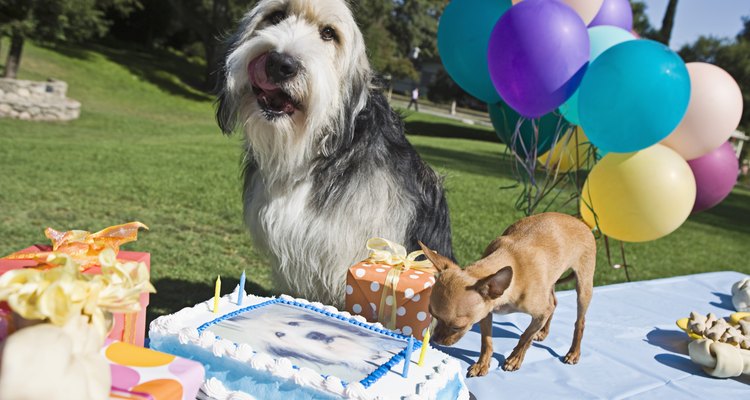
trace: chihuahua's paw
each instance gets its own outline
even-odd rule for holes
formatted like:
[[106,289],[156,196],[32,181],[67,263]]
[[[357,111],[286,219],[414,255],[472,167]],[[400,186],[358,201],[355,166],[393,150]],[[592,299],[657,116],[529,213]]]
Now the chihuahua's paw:
[[519,369],[523,360],[523,358],[518,356],[511,355],[511,356],[507,358],[503,366],[503,370],[510,372],[515,371]]
[[541,330],[537,332],[533,338],[534,341],[538,341],[540,342],[544,340],[545,340],[549,333],[550,332],[543,330]]
[[564,358],[564,363],[569,364],[577,364],[580,358],[580,352],[568,352]]
[[470,367],[467,373],[467,378],[474,377],[486,376],[489,370],[489,363],[485,364],[484,364],[477,362]]

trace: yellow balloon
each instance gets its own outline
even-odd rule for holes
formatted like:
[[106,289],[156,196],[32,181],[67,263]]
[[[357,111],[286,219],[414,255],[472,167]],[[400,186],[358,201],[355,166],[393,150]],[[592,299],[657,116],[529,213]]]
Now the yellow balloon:
[[580,202],[580,211],[585,222],[592,227],[598,226],[602,233],[618,240],[629,242],[642,242],[658,239],[676,230],[689,216],[694,204],[696,193],[695,179],[688,164],[679,154],[665,146],[658,144],[634,153],[610,153],[594,166],[583,187]]
[[576,127],[573,132],[567,134],[560,138],[553,149],[538,157],[538,161],[543,168],[556,169],[560,172],[565,173],[575,169],[579,170],[590,167],[595,161],[594,149],[589,140],[580,127]]

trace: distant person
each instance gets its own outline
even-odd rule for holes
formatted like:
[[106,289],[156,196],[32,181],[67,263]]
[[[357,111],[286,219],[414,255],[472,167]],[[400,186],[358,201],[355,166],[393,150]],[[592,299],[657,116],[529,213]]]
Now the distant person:
[[418,99],[419,97],[419,91],[418,87],[416,87],[412,90],[411,95],[411,99],[407,107],[407,111],[411,106],[413,103],[415,107],[415,111],[419,111]]

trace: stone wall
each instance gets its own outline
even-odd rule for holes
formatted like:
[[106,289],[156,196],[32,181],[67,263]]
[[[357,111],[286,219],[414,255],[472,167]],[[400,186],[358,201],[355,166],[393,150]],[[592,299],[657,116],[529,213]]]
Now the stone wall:
[[74,100],[66,98],[67,83],[51,79],[46,82],[42,82],[0,78],[0,117],[42,121],[66,121],[77,119],[80,114],[80,103]]

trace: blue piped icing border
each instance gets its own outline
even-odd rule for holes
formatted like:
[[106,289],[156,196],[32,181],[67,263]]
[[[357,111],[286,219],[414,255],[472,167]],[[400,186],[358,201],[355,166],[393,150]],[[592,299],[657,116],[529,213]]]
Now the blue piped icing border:
[[[317,312],[323,315],[343,321],[372,331],[387,336],[407,342],[409,337],[383,328],[379,328],[336,313],[331,312],[309,304],[279,298],[275,298],[257,304],[242,308],[205,323],[197,328],[199,334],[212,325],[216,324],[244,313],[250,311],[269,305],[276,304],[283,304],[297,307]],[[383,376],[394,366],[405,358],[406,348],[395,355],[385,363],[380,366],[359,382],[366,388],[372,385]],[[423,344],[415,339],[413,351],[419,350]],[[342,381],[345,387],[348,383]],[[299,369],[298,365],[293,368]],[[328,376],[320,375],[325,378]]]

